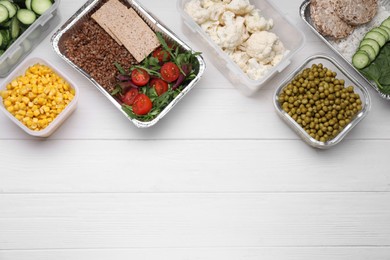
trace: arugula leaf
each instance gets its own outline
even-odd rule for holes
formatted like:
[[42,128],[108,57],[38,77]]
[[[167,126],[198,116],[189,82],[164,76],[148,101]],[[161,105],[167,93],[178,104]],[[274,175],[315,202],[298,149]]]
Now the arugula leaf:
[[116,68],[117,68],[120,73],[120,74],[125,75],[127,74],[125,70],[123,68],[119,63],[115,62],[114,64]]

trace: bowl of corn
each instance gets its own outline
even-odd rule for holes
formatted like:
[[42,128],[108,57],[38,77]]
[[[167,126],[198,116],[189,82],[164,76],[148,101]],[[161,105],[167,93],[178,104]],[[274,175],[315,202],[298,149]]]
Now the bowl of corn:
[[27,59],[16,68],[4,81],[0,88],[0,108],[10,119],[27,133],[33,136],[42,137],[48,137],[56,130],[75,109],[77,104],[79,92],[77,86],[54,66],[48,62],[40,58]]

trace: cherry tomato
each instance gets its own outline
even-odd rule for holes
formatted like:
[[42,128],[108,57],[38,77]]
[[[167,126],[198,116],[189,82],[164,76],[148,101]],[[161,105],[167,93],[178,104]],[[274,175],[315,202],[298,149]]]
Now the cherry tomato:
[[160,71],[162,79],[170,83],[174,81],[179,77],[180,71],[178,67],[175,63],[171,62],[167,62],[161,67]]
[[164,62],[169,61],[171,57],[170,56],[169,52],[165,50],[161,47],[157,48],[157,49],[153,51],[152,56],[158,59],[160,63],[161,62]]
[[152,108],[152,103],[150,99],[147,95],[140,93],[135,98],[132,108],[134,113],[138,115],[145,115],[149,113]]
[[139,94],[139,91],[137,89],[133,88],[131,89],[125,93],[125,94],[121,99],[123,103],[130,106],[133,105],[135,97]]
[[137,68],[133,70],[131,74],[131,80],[133,81],[135,85],[139,86],[143,86],[147,84],[149,82],[150,76],[147,71],[146,71],[143,69]]
[[149,86],[154,87],[154,88],[158,96],[162,95],[164,93],[168,90],[168,83],[161,79],[152,79]]

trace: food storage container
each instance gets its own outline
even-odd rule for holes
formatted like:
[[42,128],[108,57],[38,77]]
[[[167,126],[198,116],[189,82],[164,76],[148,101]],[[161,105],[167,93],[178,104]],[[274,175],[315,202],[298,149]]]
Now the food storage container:
[[30,129],[14,117],[4,106],[2,98],[0,98],[0,109],[17,125],[28,134],[32,136],[39,137],[47,137],[54,133],[57,128],[69,117],[76,108],[79,96],[79,91],[77,86],[72,81],[72,80],[54,66],[54,65],[47,61],[37,57],[33,57],[25,60],[15,68],[11,74],[4,80],[2,85],[0,86],[0,90],[4,90],[8,84],[18,77],[24,75],[27,69],[32,66],[38,63],[49,67],[58,75],[67,82],[75,90],[75,94],[73,99],[57,117],[46,127],[39,131],[34,131]]
[[[64,60],[88,79],[89,79],[94,86],[124,115],[136,126],[140,128],[145,128],[153,126],[169,112],[184,96],[188,94],[191,90],[201,78],[205,70],[206,66],[201,55],[197,55],[196,63],[192,65],[196,71],[196,75],[180,93],[154,118],[150,121],[142,121],[131,117],[122,109],[122,105],[91,75],[81,67],[74,63],[67,52],[65,44],[66,40],[73,36],[75,32],[80,29],[84,22],[86,22],[95,11],[107,1],[101,0],[89,0],[66,22],[61,26],[51,39],[52,45],[56,53]],[[132,0],[124,0],[142,19],[154,32],[160,32],[165,39],[174,42],[184,51],[193,51],[190,47],[176,36],[173,32],[166,28],[163,24],[136,1]],[[98,46],[103,48],[105,46]]]
[[273,19],[274,25],[271,31],[277,35],[283,43],[285,48],[289,51],[277,65],[271,69],[259,80],[251,80],[242,70],[210,37],[185,11],[185,5],[191,0],[177,0],[177,8],[182,17],[183,25],[183,32],[191,41],[196,43],[200,51],[205,54],[221,73],[227,77],[233,85],[237,88],[244,94],[248,96],[252,95],[267,83],[275,75],[282,72],[291,62],[291,60],[298,50],[303,47],[305,40],[304,34],[283,15],[271,2],[266,0],[250,1],[255,7],[261,11],[261,15],[268,19]]
[[0,57],[0,77],[6,77],[33,49],[36,46],[48,35],[48,33],[58,25],[60,20],[57,14],[57,10],[61,0],[55,0],[52,6],[31,25],[29,26],[27,30],[20,35],[16,40]]
[[[366,88],[359,83],[354,77],[343,68],[339,64],[336,60],[324,54],[318,54],[308,58],[303,64],[289,75],[277,89],[275,92],[273,100],[277,113],[304,141],[313,147],[322,149],[326,149],[332,147],[341,141],[351,130],[354,127],[366,116],[370,109],[371,105],[370,97]],[[345,80],[345,86],[353,86],[355,93],[359,94],[362,102],[362,108],[360,112],[352,118],[352,120],[332,139],[325,142],[321,142],[311,137],[288,113],[283,110],[281,105],[279,102],[279,96],[283,89],[299,74],[306,68],[310,68],[314,64],[321,64],[325,67],[337,73],[336,78]]]
[[[314,25],[310,16],[310,0],[304,0],[299,9],[301,18],[314,33],[325,43],[336,53],[344,60],[349,64],[351,69],[353,69],[357,73],[366,81],[365,83],[374,89],[379,95],[381,97],[385,99],[390,100],[390,95],[388,94],[382,93],[375,83],[369,80],[358,70],[352,65],[352,60],[348,59],[337,49],[335,43],[337,42],[330,39],[332,38],[322,36],[320,32],[318,32]],[[387,6],[386,0],[379,0],[377,4],[386,4]],[[375,21],[376,25],[380,25],[380,21]],[[356,36],[353,38],[357,39],[361,39],[359,38],[363,36]],[[354,35],[354,32],[351,34]]]

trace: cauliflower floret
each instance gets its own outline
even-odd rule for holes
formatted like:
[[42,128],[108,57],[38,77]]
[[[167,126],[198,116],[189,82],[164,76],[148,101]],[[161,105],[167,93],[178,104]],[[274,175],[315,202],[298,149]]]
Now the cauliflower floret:
[[238,15],[244,15],[250,12],[254,9],[254,6],[250,4],[249,0],[232,0],[226,7],[226,9]]
[[213,5],[212,5],[209,7],[208,8],[210,20],[216,21],[220,21],[219,20],[221,16],[225,11],[225,6],[221,3],[217,3]]
[[191,0],[193,1],[189,1],[185,6],[185,12],[189,14],[194,20],[196,23],[201,24],[202,24],[208,20],[209,20],[210,16],[209,10],[206,9],[201,6],[201,4],[200,0]]
[[252,59],[249,59],[245,68],[244,67],[244,71],[248,76],[249,78],[253,80],[257,80],[263,77],[267,72],[270,67],[269,65],[264,65],[258,62],[255,58],[250,58]]
[[228,54],[233,61],[238,65],[239,65],[240,68],[244,70],[247,65],[248,60],[250,59],[249,55],[245,52],[241,51],[230,51],[232,52],[228,52]]
[[203,8],[208,8],[213,5],[216,4],[220,4],[218,3],[225,5],[230,3],[232,1],[230,0],[201,0],[201,4]]
[[232,13],[230,12],[226,12],[222,15],[225,25],[226,26],[219,26],[217,29],[217,34],[220,39],[220,47],[228,49],[234,49],[242,43],[244,42],[245,38],[245,34],[246,32],[244,24],[245,19],[242,17],[232,18],[232,16],[228,13]]
[[220,43],[220,39],[217,34],[217,31],[219,23],[218,21],[213,21],[209,20],[201,25],[201,28],[209,35],[213,42],[215,42],[218,46]]
[[273,21],[272,19],[268,19],[268,20],[264,17],[260,15],[260,10],[256,9],[255,9],[245,16],[245,23],[247,30],[251,33],[258,31],[270,30],[273,26]]
[[250,37],[246,42],[247,49],[246,49],[249,56],[258,59],[261,63],[266,64],[270,63],[274,59],[276,52],[281,53],[284,49],[283,44],[280,42],[278,37],[273,33],[265,31],[259,31],[261,32],[256,32],[250,36]]

